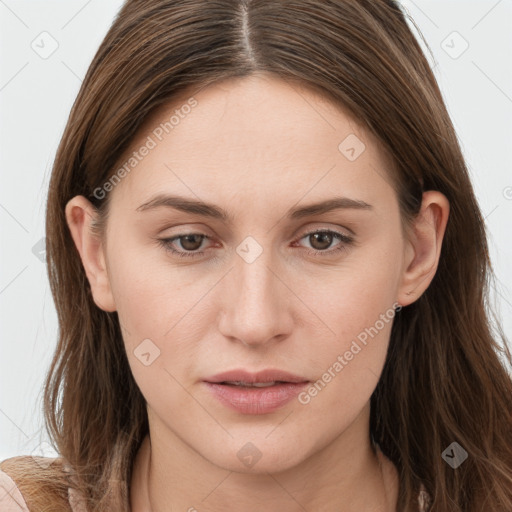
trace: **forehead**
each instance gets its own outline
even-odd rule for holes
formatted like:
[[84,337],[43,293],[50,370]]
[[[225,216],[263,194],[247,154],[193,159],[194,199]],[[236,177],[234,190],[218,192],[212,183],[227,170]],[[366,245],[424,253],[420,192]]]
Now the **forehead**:
[[242,195],[249,200],[286,196],[297,201],[307,192],[311,200],[337,187],[339,194],[357,187],[357,193],[371,195],[380,188],[389,186],[386,160],[376,139],[341,107],[330,102],[310,88],[269,76],[260,75],[224,80],[197,91],[191,88],[158,109],[146,119],[120,163],[125,164],[131,159],[126,176],[113,192],[115,200],[134,202],[163,191],[174,191],[218,203],[221,196],[227,201],[235,195]]

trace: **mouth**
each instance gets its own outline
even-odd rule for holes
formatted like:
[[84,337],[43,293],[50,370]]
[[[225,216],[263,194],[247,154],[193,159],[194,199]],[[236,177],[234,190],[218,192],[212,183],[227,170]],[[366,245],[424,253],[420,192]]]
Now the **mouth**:
[[279,370],[265,370],[255,373],[251,373],[244,370],[234,370],[206,378],[204,382],[209,391],[224,405],[242,414],[268,414],[284,406],[292,400],[310,381],[302,377]]

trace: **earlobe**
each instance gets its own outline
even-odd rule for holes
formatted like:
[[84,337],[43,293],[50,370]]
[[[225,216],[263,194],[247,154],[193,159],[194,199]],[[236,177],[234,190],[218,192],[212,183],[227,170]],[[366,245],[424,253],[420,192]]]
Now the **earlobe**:
[[101,309],[109,312],[116,311],[115,303],[111,288],[107,270],[103,244],[96,234],[91,229],[92,222],[97,218],[97,213],[93,205],[83,196],[76,196],[67,203],[65,210],[66,220],[76,247],[79,253],[86,275],[91,287],[93,298],[97,306]]
[[410,238],[406,244],[405,267],[402,276],[402,280],[398,295],[397,302],[403,306],[409,305],[418,299],[429,286],[437,271],[441,250],[442,243],[448,221],[450,205],[448,200],[440,191],[428,191],[423,194],[421,209],[413,223]]

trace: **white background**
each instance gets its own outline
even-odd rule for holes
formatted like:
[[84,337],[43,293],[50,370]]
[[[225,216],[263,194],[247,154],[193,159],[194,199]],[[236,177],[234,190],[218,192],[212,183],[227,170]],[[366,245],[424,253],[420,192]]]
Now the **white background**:
[[[0,460],[22,454],[54,455],[46,448],[41,409],[42,385],[57,341],[57,321],[45,269],[36,246],[44,236],[44,217],[47,188],[53,158],[70,109],[89,64],[120,6],[120,1],[94,0],[26,1],[0,0],[0,456]],[[403,0],[404,4],[420,29],[433,52],[433,59],[427,51],[427,57],[433,66],[462,145],[488,230],[492,259],[497,277],[496,302],[508,338],[512,340],[512,269],[507,263],[512,261],[511,223],[512,215],[512,56],[512,0]],[[52,45],[59,45],[49,57],[43,58],[33,49],[32,44],[41,53],[52,49]],[[469,48],[459,56],[467,43]]]

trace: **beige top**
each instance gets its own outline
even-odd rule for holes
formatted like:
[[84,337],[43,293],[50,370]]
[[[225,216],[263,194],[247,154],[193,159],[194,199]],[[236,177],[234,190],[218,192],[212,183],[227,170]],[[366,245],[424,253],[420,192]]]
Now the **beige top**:
[[[0,512],[30,512],[20,491],[15,483],[8,474],[0,469]],[[88,512],[82,497],[75,489],[70,487],[68,490],[68,496],[71,512]],[[418,499],[418,512],[427,512],[428,508],[429,496],[422,484]],[[376,452],[384,463],[385,457],[379,448]],[[64,465],[64,471],[71,472],[70,465]]]
[[[0,512],[31,512],[28,508],[26,503],[19,489],[15,483],[7,473],[0,469]],[[69,487],[68,490],[68,499],[70,506],[70,510],[73,512],[88,512],[84,499],[76,489]],[[71,468],[68,464],[64,464],[63,469],[70,474]]]
[[4,471],[0,470],[0,509],[4,512],[29,512],[25,502],[18,488],[14,482]]

